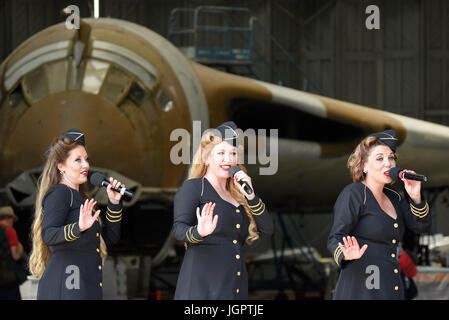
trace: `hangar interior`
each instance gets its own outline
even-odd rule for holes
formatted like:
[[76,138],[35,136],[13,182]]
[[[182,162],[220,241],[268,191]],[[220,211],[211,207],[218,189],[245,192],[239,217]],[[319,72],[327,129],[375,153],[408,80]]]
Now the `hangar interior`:
[[[278,85],[439,124],[449,127],[449,96],[447,88],[449,81],[449,2],[442,0],[361,0],[208,0],[99,0],[99,15],[129,21],[152,30],[170,41],[192,60],[215,69]],[[248,248],[248,271],[253,278],[253,293],[250,297],[256,299],[328,299],[337,273],[325,245],[332,225],[332,211],[308,213],[298,212],[272,212],[276,227],[275,235]],[[143,250],[136,249],[131,252],[111,249],[111,255],[105,265],[105,271],[115,282],[105,287],[105,299],[171,299],[183,246],[175,246],[157,267],[152,267],[153,256],[148,256],[147,244],[155,238],[167,238],[171,220],[163,220],[164,232],[154,227],[156,235],[149,236],[146,225],[159,224],[153,217],[134,214],[124,224],[127,248],[142,246]],[[27,39],[48,27],[65,21],[66,17],[61,12],[63,8],[74,4],[79,7],[81,18],[94,17],[94,0],[0,0],[0,32],[2,39],[0,50],[0,63]],[[449,180],[446,187],[426,193],[432,204],[433,224],[429,234],[422,238],[417,254],[422,264],[435,267],[445,280],[438,285],[430,280],[417,281],[420,292],[418,299],[449,298],[449,241],[443,237],[449,236]],[[28,209],[16,209],[20,219],[15,228],[27,252],[31,249],[29,239],[31,216]],[[370,14],[365,11],[370,4],[380,9],[380,29],[370,29],[365,26]],[[310,135],[331,139],[337,134],[344,135],[344,131],[332,132],[317,123],[309,127]],[[282,134],[288,137],[294,135],[296,123],[288,123],[287,117],[278,120],[278,128],[284,128]],[[27,290],[34,290],[36,284],[29,282]],[[6,205],[9,199],[2,197],[0,201]],[[158,246],[168,245],[163,241],[157,241]],[[165,211],[156,204],[154,210]],[[260,126],[268,129],[269,123]],[[318,183],[310,188],[320,188]],[[248,103],[240,100],[239,105]]]

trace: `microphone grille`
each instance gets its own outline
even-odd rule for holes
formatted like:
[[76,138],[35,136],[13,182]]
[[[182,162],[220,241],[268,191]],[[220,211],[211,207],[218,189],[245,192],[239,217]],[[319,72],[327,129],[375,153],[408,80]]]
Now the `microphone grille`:
[[401,168],[395,167],[393,168],[391,168],[388,173],[389,177],[393,179],[394,180],[399,180],[399,174],[402,170]]
[[236,173],[242,169],[238,166],[231,166],[230,170],[229,171],[229,175],[232,179],[234,177],[235,173]]
[[102,181],[106,178],[100,173],[96,172],[91,175],[90,180],[91,183],[96,186],[102,186]]

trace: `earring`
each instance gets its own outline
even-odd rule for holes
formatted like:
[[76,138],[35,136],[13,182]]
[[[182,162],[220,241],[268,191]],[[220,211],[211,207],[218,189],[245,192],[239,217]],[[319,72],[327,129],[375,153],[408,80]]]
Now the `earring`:
[[64,171],[62,170],[58,172],[62,175],[63,173],[64,175]]
[[364,168],[363,173],[366,174],[367,172],[366,168],[365,170]]
[[206,166],[209,166],[209,164],[210,163],[206,162]]

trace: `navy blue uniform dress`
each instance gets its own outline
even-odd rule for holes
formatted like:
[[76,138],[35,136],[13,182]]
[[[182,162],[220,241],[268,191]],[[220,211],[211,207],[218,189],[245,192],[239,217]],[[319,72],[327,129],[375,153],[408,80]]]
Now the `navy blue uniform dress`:
[[80,232],[78,223],[79,219],[80,207],[85,201],[78,191],[63,184],[59,184],[50,188],[44,197],[42,203],[43,211],[42,234],[43,241],[50,247],[51,256],[38,286],[37,299],[98,299],[102,299],[102,267],[102,258],[100,254],[100,234],[108,247],[119,241],[120,235],[120,223],[122,216],[122,203],[115,205],[108,202],[106,214],[101,226],[98,220],[87,230]]
[[[242,205],[236,206],[222,199],[207,179],[203,177],[185,181],[176,194],[174,201],[174,225],[173,229],[175,238],[186,243],[186,250],[176,286],[175,299],[185,300],[189,299],[198,300],[225,300],[248,299],[248,276],[242,252],[242,248],[248,235],[249,219]],[[273,231],[273,222],[265,205],[260,198],[256,195],[253,200],[246,200],[257,224],[257,229],[260,236],[270,235]],[[203,238],[198,233],[196,211],[198,206],[201,210],[207,202],[216,203],[213,215],[218,214],[218,223],[213,233]]]
[[[355,182],[345,187],[338,197],[334,207],[334,222],[328,240],[327,246],[334,258],[336,264],[341,268],[339,277],[332,299],[347,299],[351,300],[362,299],[380,299],[385,300],[404,299],[404,285],[401,279],[398,258],[398,245],[402,238],[406,228],[418,233],[428,230],[431,222],[428,203],[422,198],[421,204],[415,204],[411,199],[402,197],[399,193],[385,186],[383,191],[393,205],[397,214],[397,219],[393,218],[383,211],[369,188],[361,182]],[[345,236],[355,236],[361,248],[366,243],[368,247],[363,256],[355,260],[343,260],[343,254],[338,245],[339,241],[342,245]]]

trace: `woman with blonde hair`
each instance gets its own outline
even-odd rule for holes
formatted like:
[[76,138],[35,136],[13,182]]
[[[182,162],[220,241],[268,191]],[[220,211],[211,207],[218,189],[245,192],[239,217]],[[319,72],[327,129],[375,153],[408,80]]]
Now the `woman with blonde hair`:
[[[174,222],[173,231],[176,239],[185,242],[186,250],[176,287],[175,299],[231,300],[236,299],[248,299],[248,281],[246,268],[241,248],[246,242],[250,243],[262,236],[272,235],[273,229],[273,222],[264,203],[254,192],[251,179],[246,173],[243,165],[239,165],[240,169],[231,179],[229,172],[232,167],[237,165],[238,153],[243,148],[237,145],[237,128],[234,122],[225,122],[212,132],[208,131],[201,137],[201,144],[193,159],[188,178],[179,189],[174,200]],[[248,184],[253,191],[249,193],[240,185],[239,181]]]
[[[396,166],[396,149],[398,141],[394,130],[390,129],[366,137],[355,149],[348,159],[348,166],[353,178],[353,183],[345,187],[338,197],[334,207],[334,219],[327,245],[337,265],[341,268],[339,277],[333,295],[333,299],[389,299],[404,299],[404,285],[401,278],[398,257],[398,247],[406,228],[418,233],[426,231],[430,227],[431,218],[428,205],[421,192],[421,182],[401,178],[404,184],[405,197],[387,186],[393,182],[389,171]],[[407,172],[414,173],[410,170],[403,170]]]
[[100,210],[93,211],[96,203],[95,199],[90,199],[87,190],[87,178],[89,167],[88,157],[85,147],[84,135],[78,129],[71,129],[53,140],[46,153],[46,161],[41,175],[39,179],[34,221],[32,227],[32,238],[33,244],[30,259],[30,271],[35,277],[40,278],[37,295],[37,299],[102,299],[102,261],[106,256],[106,246],[118,242],[120,235],[120,223],[122,215],[121,193],[113,191],[122,184],[110,178],[111,185],[107,187],[108,201],[105,223],[102,225],[99,218]]

